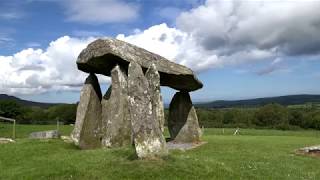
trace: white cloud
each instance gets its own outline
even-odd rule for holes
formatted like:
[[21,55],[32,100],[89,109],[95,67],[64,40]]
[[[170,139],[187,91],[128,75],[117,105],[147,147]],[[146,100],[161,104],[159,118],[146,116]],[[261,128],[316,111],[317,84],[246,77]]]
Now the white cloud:
[[188,34],[177,29],[168,27],[165,23],[153,26],[143,31],[136,31],[136,33],[132,35],[126,36],[122,34],[118,35],[116,38],[136,45],[150,51],[158,54],[170,60],[180,64],[185,65],[191,68],[196,71],[200,71],[219,64],[218,61],[219,61],[215,55],[211,55],[200,46],[197,46],[196,42],[193,37]]
[[117,38],[137,45],[187,66],[196,71],[202,71],[207,69],[219,67],[227,65],[233,65],[245,63],[254,63],[258,61],[268,60],[272,61],[278,58],[284,58],[290,56],[314,56],[320,54],[320,37],[318,34],[320,31],[320,1],[290,0],[283,1],[265,0],[207,0],[204,4],[185,12],[182,12],[176,21],[177,26],[170,28],[165,24],[155,25],[143,31],[138,31],[134,34],[126,36],[120,34]]
[[9,20],[19,19],[23,17],[24,16],[20,13],[14,12],[3,12],[1,13],[0,14],[0,19]]
[[176,7],[163,7],[165,8],[161,8],[158,12],[157,10],[158,15],[166,19],[171,20],[173,19],[174,20],[177,18],[182,11],[183,10]]
[[68,0],[66,1],[61,1],[66,9],[66,13],[68,17],[68,20],[73,21],[94,24],[112,23],[117,22],[124,22],[132,20],[138,17],[138,11],[139,9],[137,5],[130,3],[125,2],[121,0],[89,0],[91,1],[83,0]]
[[222,53],[231,53],[240,49],[250,48],[257,48],[261,50],[270,50],[275,49],[279,52],[286,55],[300,55],[320,53],[320,37],[317,35],[320,30],[320,1],[292,0],[283,1],[265,0],[227,0],[207,0],[205,4],[182,14],[177,20],[177,27],[182,30],[191,34],[196,37],[198,42],[208,50],[218,50]]
[[34,47],[32,48],[36,47],[40,47],[42,45],[40,43],[36,42],[29,42],[25,44],[27,45],[25,46],[30,47]]
[[[94,40],[94,38],[78,39],[65,36],[53,41],[52,41],[47,49],[35,49],[31,48],[25,49],[11,56],[0,56],[0,65],[1,69],[0,74],[0,93],[17,94],[31,94],[62,90],[68,91],[79,90],[87,75],[78,70],[76,66],[76,59],[81,50],[85,48],[88,43]],[[109,82],[109,78],[100,78],[100,83],[104,83]]]
[[[165,23],[153,26],[143,30],[137,29],[130,35],[119,34],[116,38],[126,41],[163,56],[177,63],[185,65],[197,72],[219,67],[269,60],[271,65],[255,73],[263,75],[279,70],[288,69],[285,60],[302,56],[306,59],[318,59],[320,52],[320,10],[320,1],[308,1],[296,0],[284,1],[262,0],[258,1],[222,0],[207,0],[205,4],[182,13],[177,19],[177,27],[168,27]],[[56,90],[78,90],[85,78],[85,74],[77,70],[75,61],[79,53],[90,42],[95,38],[73,38],[65,36],[50,43],[47,49],[35,49],[31,48],[23,50],[11,56],[0,56],[0,93],[6,93],[13,94],[38,93]],[[120,8],[120,4],[130,9],[131,5],[125,4],[120,1],[100,1],[96,0],[89,6],[85,8],[86,1],[72,4],[68,4],[70,12],[70,18],[74,20],[81,20],[92,23],[100,23],[113,21],[99,15],[111,4],[110,8],[119,6],[118,13],[111,14],[127,14]],[[98,32],[79,31],[77,35],[98,35]],[[81,19],[82,14],[89,19]],[[109,82],[105,77],[102,82]],[[132,11],[133,17],[137,11]],[[2,38],[2,42],[9,40]],[[126,20],[121,17],[117,20]],[[91,9],[98,8],[95,12]],[[116,18],[115,15],[109,18]]]
[[175,62],[186,66],[192,69],[197,72],[203,71],[209,69],[219,67],[226,65],[235,64],[265,59],[273,56],[273,54],[268,51],[260,50],[255,48],[250,50],[236,52],[227,56],[219,56],[217,51],[208,50],[202,46],[198,43],[196,38],[191,34],[180,30],[176,28],[172,28],[168,27],[165,23],[153,26],[143,31],[139,31],[132,35],[126,36],[122,34],[118,35],[116,38],[136,45],[158,54],[166,58]]
[[98,31],[94,31],[80,30],[75,30],[71,33],[75,36],[80,37],[102,37],[103,35],[103,33]]

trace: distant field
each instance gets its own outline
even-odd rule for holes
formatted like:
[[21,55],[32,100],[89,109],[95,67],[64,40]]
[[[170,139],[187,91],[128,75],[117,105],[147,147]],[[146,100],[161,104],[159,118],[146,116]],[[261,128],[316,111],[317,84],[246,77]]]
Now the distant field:
[[[177,151],[173,151],[167,159],[160,161],[135,160],[133,148],[88,150],[83,151],[71,144],[67,144],[60,140],[50,140],[46,141],[30,140],[25,138],[31,132],[41,130],[55,129],[55,126],[31,125],[17,125],[17,131],[18,138],[16,143],[12,144],[4,144],[0,145],[0,179],[291,179],[320,179],[320,159],[311,157],[298,156],[293,153],[295,149],[306,146],[320,144],[320,135],[319,131],[292,131],[262,130],[242,129],[240,135],[233,136],[234,129],[205,129],[205,134],[203,140],[209,143],[196,149],[185,152]],[[9,127],[0,125],[0,136],[7,134],[10,129]],[[72,126],[61,126],[63,134],[69,134],[72,129]]]
[[[28,137],[30,133],[37,131],[53,130],[57,129],[57,125],[23,125],[19,124],[17,125],[16,126],[16,138],[26,138]],[[0,122],[0,137],[12,137],[12,123],[6,123]],[[69,135],[73,128],[73,126],[67,125],[61,125],[63,126],[59,126],[59,128],[60,132],[64,135]]]

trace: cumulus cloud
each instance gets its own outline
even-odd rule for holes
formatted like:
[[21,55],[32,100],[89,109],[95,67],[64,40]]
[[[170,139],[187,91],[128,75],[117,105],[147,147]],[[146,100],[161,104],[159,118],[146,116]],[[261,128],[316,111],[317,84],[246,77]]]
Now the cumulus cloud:
[[[284,60],[301,57],[305,59],[319,59],[320,53],[320,10],[320,1],[290,0],[285,1],[263,0],[256,1],[250,0],[207,0],[204,4],[182,13],[177,18],[175,27],[170,27],[165,23],[153,26],[144,30],[137,29],[130,35],[118,34],[116,38],[136,45],[163,56],[170,60],[188,67],[197,72],[219,67],[248,63],[254,63],[269,60],[269,65],[257,72],[258,75],[265,75],[283,69],[288,69]],[[73,38],[66,36],[51,42],[47,49],[39,49],[29,48],[21,51],[11,56],[0,56],[0,93],[39,93],[54,90],[78,90],[86,75],[77,70],[75,62],[76,58],[82,49],[95,38],[79,38],[88,35],[101,35],[97,32],[77,31],[78,38]],[[113,0],[101,1],[90,1],[90,6],[86,7],[87,1],[80,0],[79,3],[68,4],[70,20],[80,20],[97,23],[112,22],[116,19],[120,21],[127,19],[126,12],[133,13],[135,17],[137,11],[136,6]],[[116,11],[124,13],[113,13],[107,17],[113,7],[120,8]],[[108,82],[108,79],[103,79],[102,82]],[[131,7],[136,10],[131,11]],[[84,19],[80,18],[84,14]],[[121,9],[123,4],[125,8]]]
[[94,24],[112,23],[119,22],[124,22],[132,20],[138,17],[138,11],[139,9],[137,5],[130,3],[125,2],[121,0],[89,0],[91,1],[83,0],[69,0],[60,2],[66,7],[66,13],[68,17],[68,20],[73,21]]
[[165,24],[156,25],[147,29],[128,36],[120,35],[117,38],[137,45],[164,56],[178,63],[186,65],[196,71],[201,71],[212,68],[245,63],[254,63],[258,61],[270,60],[271,65],[273,70],[278,67],[272,64],[273,59],[295,56],[313,56],[320,53],[320,37],[318,34],[320,31],[320,1],[292,0],[281,1],[267,0],[207,0],[204,4],[187,11],[181,13],[176,20],[176,27],[169,27]]
[[170,60],[180,64],[188,66],[197,71],[206,69],[211,66],[215,66],[219,60],[213,55],[208,55],[209,52],[205,51],[201,46],[197,46],[195,41],[193,37],[186,33],[175,28],[171,28],[167,26],[164,22],[163,24],[153,26],[143,31],[136,31],[136,34],[126,36],[120,33],[116,38],[136,45],[158,54]]
[[[51,42],[47,49],[35,49],[31,48],[25,49],[11,56],[0,56],[0,65],[1,69],[0,74],[0,93],[15,94],[32,94],[41,93],[49,91],[58,91],[63,90],[70,91],[79,90],[87,75],[78,70],[76,66],[76,59],[81,50],[85,48],[87,44],[94,40],[94,38],[81,39],[65,36]],[[100,83],[108,83],[109,79],[108,78],[100,77]]]
[[270,74],[272,73],[281,71],[282,72],[286,72],[290,71],[290,70],[287,65],[284,60],[280,58],[275,58],[277,59],[273,60],[271,64],[256,72],[257,75],[265,75]]
[[319,53],[320,49],[320,37],[317,35],[320,30],[320,1],[292,0],[283,1],[265,0],[245,1],[233,0],[229,1],[221,0],[207,0],[205,4],[182,14],[177,20],[177,25],[179,29],[192,34],[196,37],[198,42],[208,50],[219,50],[222,54],[235,52],[240,48],[257,48],[261,50],[266,50],[270,51],[274,49],[285,55],[301,55]]
[[258,48],[253,48],[249,50],[236,52],[229,55],[219,56],[218,51],[206,49],[204,46],[201,46],[194,35],[175,28],[168,27],[164,22],[163,24],[153,26],[143,31],[136,31],[136,33],[132,35],[126,36],[122,34],[118,35],[116,38],[136,45],[140,47],[144,48],[152,52],[159,54],[168,59],[175,62],[186,66],[197,72],[203,71],[208,69],[220,67],[227,65],[260,60],[272,57],[273,55],[271,52],[257,49]]

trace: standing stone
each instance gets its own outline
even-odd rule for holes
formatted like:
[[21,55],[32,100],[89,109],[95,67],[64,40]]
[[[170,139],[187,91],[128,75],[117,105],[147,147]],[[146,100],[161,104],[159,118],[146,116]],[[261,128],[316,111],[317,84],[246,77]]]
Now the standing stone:
[[201,130],[199,127],[197,115],[195,109],[192,104],[192,102],[190,96],[188,92],[177,92],[174,96],[170,104],[169,111],[168,127],[171,138],[172,139],[176,142],[186,143],[195,142],[200,142]]
[[153,114],[154,114],[156,119],[159,123],[159,126],[162,132],[164,132],[164,125],[165,121],[164,112],[164,108],[161,94],[160,89],[160,76],[156,68],[155,64],[152,64],[147,71],[145,75],[149,83],[150,91],[150,93],[152,101]]
[[100,147],[100,137],[101,115],[101,103],[100,103],[102,96],[100,86],[97,78],[95,74],[91,73],[86,80],[82,90],[81,89],[80,101],[78,105],[77,112],[75,127],[71,135],[71,137],[77,146],[78,145],[81,149],[91,149],[95,148]]
[[102,116],[103,132],[102,145],[106,147],[119,147],[132,144],[131,137],[131,124],[128,103],[127,75],[118,65],[113,68],[111,72],[112,84],[105,95],[102,100]]
[[159,126],[159,122],[155,119],[155,115],[153,114],[152,103],[150,92],[151,91],[149,85],[148,81],[144,75],[141,66],[134,62],[130,62],[128,70],[128,85],[129,103],[129,107],[132,127],[133,135],[134,142],[137,155],[140,158],[150,158],[167,155],[168,151],[166,147],[166,143]]

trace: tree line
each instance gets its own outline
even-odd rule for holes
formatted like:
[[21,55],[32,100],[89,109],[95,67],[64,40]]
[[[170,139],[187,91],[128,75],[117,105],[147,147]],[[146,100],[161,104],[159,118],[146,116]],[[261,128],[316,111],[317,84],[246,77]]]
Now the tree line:
[[[197,108],[197,112],[200,126],[203,126],[207,128],[214,127],[228,127],[251,128],[264,128],[281,129],[285,130],[290,129],[297,129],[301,128],[306,129],[316,129],[320,130],[320,109],[317,105],[310,104],[292,107],[284,106],[277,104],[270,104],[259,107],[253,108],[238,108],[216,109],[211,109]],[[0,103],[0,116],[17,119],[17,123],[24,124],[54,124],[58,121],[65,124],[74,124],[76,117],[77,104],[64,104],[52,106],[48,108],[32,107],[23,106],[12,100],[2,100]],[[168,114],[168,110],[165,110],[166,120]]]
[[315,129],[320,130],[320,109],[316,106],[312,104],[298,107],[288,107],[277,104],[268,104],[261,107],[253,108],[239,108],[217,109],[197,109],[200,126],[209,127],[228,127],[251,128],[267,128],[287,130],[292,129]]
[[0,101],[0,116],[16,119],[17,123],[24,124],[54,124],[58,121],[61,123],[67,124],[71,124],[75,122],[76,116],[76,111],[77,105],[75,104],[64,104],[52,106],[48,108],[35,107],[23,106],[17,103],[16,101],[12,100],[4,100]]

